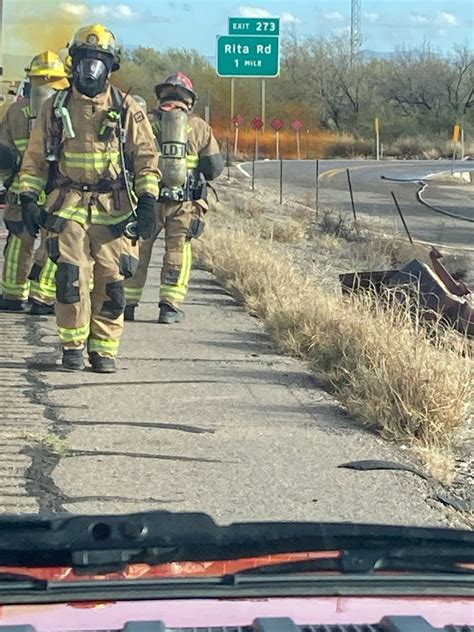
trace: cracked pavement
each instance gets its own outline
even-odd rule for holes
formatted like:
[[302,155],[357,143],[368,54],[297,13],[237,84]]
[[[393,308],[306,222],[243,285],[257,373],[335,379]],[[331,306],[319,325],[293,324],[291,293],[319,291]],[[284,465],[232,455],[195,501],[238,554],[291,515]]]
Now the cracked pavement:
[[156,324],[161,247],[155,249],[147,287],[135,322],[126,324],[116,375],[100,375],[87,371],[75,374],[61,372],[54,318],[0,313],[0,383],[2,407],[0,430],[0,512],[121,512],[157,509],[209,512],[217,522],[252,520],[296,520],[349,521],[449,525],[452,511],[428,500],[433,491],[431,484],[410,473],[385,471],[361,472],[336,468],[341,462],[362,459],[406,460],[408,456],[351,420],[332,397],[320,389],[303,362],[277,354],[259,321],[247,315],[207,271],[194,269],[184,322],[170,327]]

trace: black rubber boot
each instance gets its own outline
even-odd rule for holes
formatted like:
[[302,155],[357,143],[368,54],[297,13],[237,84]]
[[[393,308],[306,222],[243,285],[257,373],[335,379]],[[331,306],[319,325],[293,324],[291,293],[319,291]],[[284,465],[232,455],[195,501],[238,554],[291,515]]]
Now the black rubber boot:
[[0,296],[0,311],[5,312],[14,312],[21,313],[25,311],[25,306],[23,301],[19,300],[6,299]]
[[93,371],[99,373],[116,373],[116,366],[114,358],[107,356],[102,356],[95,352],[91,352],[89,355],[89,360]]
[[55,310],[54,305],[49,305],[33,301],[30,311],[30,315],[51,315],[55,314]]
[[158,319],[158,323],[165,324],[173,324],[181,322],[184,319],[185,315],[183,310],[176,308],[165,302],[159,303],[160,310]]
[[83,349],[63,349],[63,353],[62,364],[63,368],[68,371],[81,371],[85,369],[85,365],[83,355]]
[[136,306],[134,305],[127,305],[125,306],[124,315],[124,320],[127,321],[134,321],[135,319],[135,310]]

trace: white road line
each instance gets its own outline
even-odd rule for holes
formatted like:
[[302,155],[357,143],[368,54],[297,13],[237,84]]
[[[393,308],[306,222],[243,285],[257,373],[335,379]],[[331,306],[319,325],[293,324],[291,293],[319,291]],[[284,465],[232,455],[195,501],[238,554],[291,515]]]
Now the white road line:
[[244,170],[243,167],[244,164],[251,164],[247,162],[248,163],[237,164],[235,165],[240,172],[244,175],[249,178],[251,178],[251,175]]

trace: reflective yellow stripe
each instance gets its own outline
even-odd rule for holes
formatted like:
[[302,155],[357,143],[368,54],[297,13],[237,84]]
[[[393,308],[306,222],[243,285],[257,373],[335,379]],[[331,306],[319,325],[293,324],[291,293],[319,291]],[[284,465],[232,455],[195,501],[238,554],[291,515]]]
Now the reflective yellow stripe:
[[11,286],[16,283],[16,275],[18,263],[18,256],[21,245],[21,239],[16,235],[10,233],[7,245],[8,250],[6,260],[6,269],[5,274],[6,278],[6,282]]
[[87,223],[88,219],[88,210],[82,207],[65,207],[54,214],[65,219],[73,220],[81,224]]
[[17,150],[22,154],[25,152],[28,144],[29,139],[27,138],[19,138],[21,139],[16,139],[13,141]]
[[77,168],[82,168],[86,170],[102,169],[111,164],[119,164],[120,155],[118,151],[109,151],[107,152],[96,152],[92,153],[72,152],[64,152],[63,156],[63,160],[66,166]]
[[125,297],[128,303],[129,302],[139,302],[141,298],[143,292],[143,288],[133,288],[125,287]]
[[112,216],[105,212],[95,207],[91,207],[91,223],[95,224],[108,225],[115,225],[128,219],[131,215],[131,213],[127,213],[119,216]]
[[41,300],[46,303],[50,303],[54,301],[56,297],[56,293],[55,288],[49,288],[44,284],[40,285],[40,283],[35,281],[30,281],[30,291],[29,293],[31,297]]
[[172,286],[162,285],[160,289],[160,299],[169,299],[181,303],[184,299],[186,295],[186,292],[177,288],[177,286]]
[[61,342],[65,343],[72,342],[84,342],[88,337],[90,328],[89,324],[88,324],[78,328],[64,328],[58,327],[58,334]]
[[191,269],[192,259],[191,241],[185,241],[183,252],[183,262],[179,279],[178,280],[178,286],[183,288],[187,292]]
[[16,175],[10,187],[9,188],[9,192],[10,192],[17,195],[20,193],[20,181],[18,175]]
[[160,298],[166,298],[180,302],[184,299],[187,294],[192,263],[192,255],[191,242],[186,240],[183,250],[183,260],[179,277],[176,285],[166,284],[162,284],[160,287]]
[[128,212],[118,216],[111,216],[106,212],[94,206],[89,210],[83,207],[66,207],[54,213],[56,215],[65,219],[76,221],[78,224],[84,224],[89,222],[93,224],[113,226],[127,220],[132,214]]
[[55,281],[57,266],[48,256],[47,258],[45,268],[45,279],[48,285],[55,286]]
[[197,167],[198,166],[199,156],[194,154],[190,154],[186,156],[186,163],[188,168],[192,169]]
[[35,176],[28,174],[22,174],[20,177],[20,192],[36,191],[39,195],[43,190],[46,184],[46,180],[43,178]]
[[119,340],[102,340],[90,337],[88,341],[88,352],[97,352],[109,355],[110,356],[116,356],[118,352],[119,348],[120,342]]
[[5,278],[2,283],[2,289],[3,293],[9,296],[13,296],[21,300],[27,299],[29,286],[29,281],[27,280],[23,283],[18,283],[17,279],[18,275],[18,266],[22,251],[22,247],[23,243],[20,237],[10,234],[8,242],[8,247],[6,255],[4,274]]
[[31,105],[24,106],[21,110],[26,118],[30,118],[32,114],[32,110]]
[[49,300],[56,298],[56,288],[55,277],[57,266],[51,259],[47,258],[39,276],[39,282],[32,282],[30,291],[30,295],[33,291],[40,299],[43,297]]
[[151,174],[146,174],[136,177],[134,187],[136,193],[139,197],[144,194],[147,193],[155,197],[158,197],[159,191],[159,183],[157,175]]
[[29,288],[29,280],[24,286],[19,284],[10,285],[6,282],[2,282],[2,290],[3,294],[6,298],[13,297],[19,300],[25,300],[28,298]]

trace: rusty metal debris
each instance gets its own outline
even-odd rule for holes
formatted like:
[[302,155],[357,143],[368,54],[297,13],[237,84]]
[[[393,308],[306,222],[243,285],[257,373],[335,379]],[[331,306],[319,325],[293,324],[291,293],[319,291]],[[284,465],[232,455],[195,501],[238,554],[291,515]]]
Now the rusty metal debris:
[[466,284],[453,278],[441,262],[442,255],[434,247],[430,253],[431,267],[415,259],[399,270],[387,270],[349,273],[339,275],[343,293],[351,293],[370,290],[378,294],[382,294],[387,290],[393,290],[393,295],[401,301],[405,301],[408,295],[413,298],[420,316],[427,322],[433,322],[439,319],[452,326],[461,333],[466,335],[470,338],[474,338],[474,299],[473,294]]

